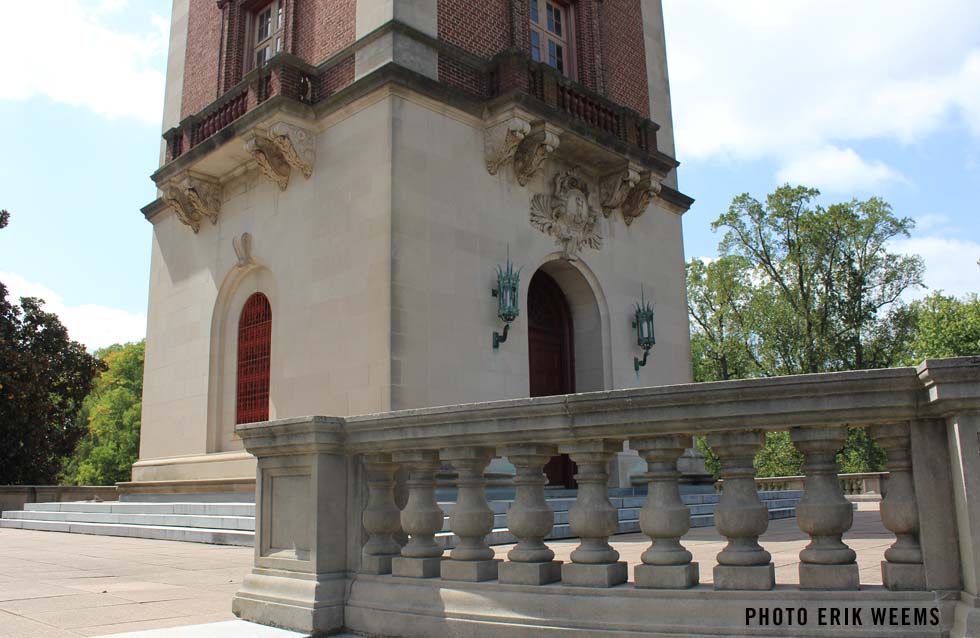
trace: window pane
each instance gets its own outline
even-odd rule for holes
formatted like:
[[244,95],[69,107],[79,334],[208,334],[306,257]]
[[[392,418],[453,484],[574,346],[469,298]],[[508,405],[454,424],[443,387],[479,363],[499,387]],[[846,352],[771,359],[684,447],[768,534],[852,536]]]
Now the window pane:
[[540,45],[540,36],[538,32],[531,30],[531,49],[532,59],[537,62],[541,62]]
[[256,51],[256,67],[262,66],[268,61],[271,52],[269,46],[263,46]]
[[259,13],[257,20],[257,42],[261,42],[269,37],[271,33],[271,24],[272,16],[271,7]]
[[563,47],[559,45],[555,45],[556,53],[556,67],[558,71],[564,73],[563,52]]
[[538,0],[530,0],[530,17],[532,22],[537,23],[539,22],[539,13]]
[[554,7],[553,12],[554,20],[554,25],[552,29],[555,34],[562,37],[562,11],[559,7]]
[[554,7],[550,4],[546,4],[547,22],[547,27],[550,32],[555,32],[555,12]]
[[276,52],[278,53],[282,51],[283,47],[283,40],[281,36],[276,38]]
[[548,64],[553,67],[557,68],[557,47],[555,42],[549,39],[548,41],[549,57]]
[[278,8],[277,11],[278,15],[277,22],[277,29],[282,29],[284,25],[284,11],[283,4],[282,0],[277,1]]

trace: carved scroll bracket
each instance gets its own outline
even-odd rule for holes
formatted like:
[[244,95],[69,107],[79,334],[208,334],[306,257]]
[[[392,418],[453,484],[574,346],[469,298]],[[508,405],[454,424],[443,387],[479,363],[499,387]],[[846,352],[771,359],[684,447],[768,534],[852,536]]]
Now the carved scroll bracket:
[[600,200],[604,215],[608,217],[617,210],[621,212],[626,225],[630,225],[635,219],[643,214],[651,201],[661,190],[661,183],[650,171],[642,171],[632,164],[607,176],[600,181]]
[[492,175],[496,175],[501,166],[512,160],[519,146],[531,131],[531,124],[526,120],[515,116],[487,127],[484,132],[486,166],[488,171]]
[[546,123],[538,123],[532,126],[532,130],[520,143],[514,155],[514,166],[516,178],[521,186],[525,186],[538,170],[546,159],[554,154],[559,145],[561,129]]
[[263,174],[271,180],[284,192],[288,186],[291,168],[296,168],[308,179],[312,174],[315,161],[315,136],[313,132],[288,122],[278,122],[266,131],[255,130],[245,140],[245,149],[257,163]]
[[250,233],[246,232],[238,236],[232,238],[232,243],[237,259],[236,267],[241,268],[245,268],[255,264],[255,260],[252,256],[252,237]]
[[192,229],[195,234],[200,230],[201,223],[204,219],[208,219],[216,225],[220,210],[222,198],[222,187],[217,180],[208,176],[187,171],[176,176],[162,188],[164,201],[175,213],[180,221]]

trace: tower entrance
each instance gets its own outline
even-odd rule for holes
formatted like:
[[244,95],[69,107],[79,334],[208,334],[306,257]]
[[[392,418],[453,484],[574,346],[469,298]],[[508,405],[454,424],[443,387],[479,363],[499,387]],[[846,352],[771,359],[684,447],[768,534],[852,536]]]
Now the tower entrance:
[[[575,393],[573,325],[571,312],[561,288],[549,275],[539,270],[532,278],[529,286],[527,306],[528,321],[530,396],[535,397]],[[551,458],[544,470],[550,486],[575,487],[575,465],[566,454]]]

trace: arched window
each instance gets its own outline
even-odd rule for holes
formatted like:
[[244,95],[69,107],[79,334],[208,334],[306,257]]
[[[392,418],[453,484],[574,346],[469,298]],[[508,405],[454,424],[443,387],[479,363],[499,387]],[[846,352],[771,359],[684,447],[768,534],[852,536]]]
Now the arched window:
[[248,298],[241,312],[238,329],[237,397],[236,424],[264,421],[269,419],[269,403],[272,313],[270,303],[263,293],[255,293]]

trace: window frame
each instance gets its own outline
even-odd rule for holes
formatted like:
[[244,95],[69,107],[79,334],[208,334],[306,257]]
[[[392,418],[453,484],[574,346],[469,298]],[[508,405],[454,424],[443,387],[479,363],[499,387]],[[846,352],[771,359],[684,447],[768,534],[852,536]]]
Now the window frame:
[[[272,328],[273,316],[270,299],[263,292],[256,292],[248,296],[239,313],[236,331],[237,335],[235,393],[235,425],[269,420],[271,401]],[[255,322],[245,323],[246,319],[253,319],[251,315],[259,318]],[[257,396],[260,400],[254,401]],[[261,402],[263,396],[265,401]]]
[[[575,21],[574,8],[571,3],[554,0],[528,0],[529,43],[532,60],[547,65],[572,80],[577,80],[577,61],[575,51]],[[561,47],[562,70],[550,63],[549,59],[551,46]],[[560,35],[549,27],[549,8],[558,9]],[[538,52],[538,59],[534,58],[536,48]]]
[[[261,4],[248,12],[246,59],[245,67],[246,72],[265,65],[271,59],[286,49],[286,0],[272,0]],[[262,15],[269,11],[269,33],[265,38],[259,39],[259,32],[262,22]],[[267,50],[266,56],[260,64],[258,58],[259,52]]]

